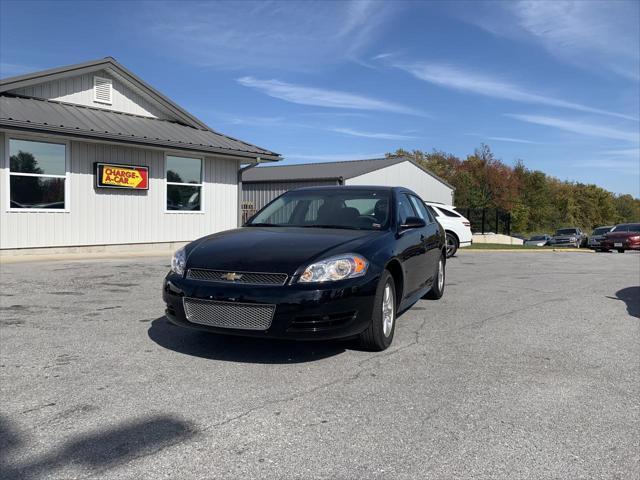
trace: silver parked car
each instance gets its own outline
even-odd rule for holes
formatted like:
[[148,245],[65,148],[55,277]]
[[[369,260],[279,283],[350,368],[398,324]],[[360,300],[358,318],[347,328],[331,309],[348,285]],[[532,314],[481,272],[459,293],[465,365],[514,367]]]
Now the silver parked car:
[[542,234],[544,235],[539,235],[533,236],[527,240],[524,241],[524,245],[527,246],[537,246],[539,247],[548,245],[548,244],[552,237],[551,236],[547,234]]
[[588,238],[581,230],[582,229],[575,227],[577,228],[566,228],[558,229],[549,241],[549,245],[558,246],[568,246],[578,248],[586,245]]
[[605,234],[609,232],[613,229],[613,226],[601,226],[603,227],[598,227],[594,229],[589,239],[589,249],[598,249],[603,239]]

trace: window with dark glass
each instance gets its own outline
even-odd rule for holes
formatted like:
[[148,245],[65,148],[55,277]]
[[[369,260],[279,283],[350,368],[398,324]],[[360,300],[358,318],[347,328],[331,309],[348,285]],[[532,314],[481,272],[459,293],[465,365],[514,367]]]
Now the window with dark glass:
[[9,192],[11,209],[65,209],[66,156],[66,144],[16,139],[9,139]]
[[166,206],[167,210],[178,211],[201,211],[202,175],[202,159],[186,157],[170,156],[166,157],[167,166],[166,171]]
[[416,217],[417,215],[409,199],[406,194],[399,194],[398,197],[398,210],[399,218],[398,220],[400,225],[404,224],[409,217]]

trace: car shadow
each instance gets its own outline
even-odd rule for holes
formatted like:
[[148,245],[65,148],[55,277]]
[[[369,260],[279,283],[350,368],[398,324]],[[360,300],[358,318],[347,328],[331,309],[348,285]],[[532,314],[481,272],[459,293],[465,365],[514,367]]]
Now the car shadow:
[[196,428],[184,420],[168,415],[157,415],[125,422],[99,430],[79,435],[59,445],[51,445],[48,451],[23,462],[10,460],[22,451],[29,452],[31,448],[28,441],[5,416],[0,416],[0,478],[7,480],[22,480],[35,479],[72,465],[81,465],[100,477],[104,477],[105,471],[143,456],[150,455],[164,448],[179,444],[197,434]]
[[302,363],[316,361],[343,353],[350,347],[352,342],[342,341],[291,341],[215,334],[204,331],[175,326],[163,315],[152,322],[147,334],[149,338],[157,344],[167,349],[180,353],[207,359],[231,362],[273,364]]
[[634,316],[632,317],[640,318],[640,286],[634,286],[622,289],[616,292],[616,298],[625,302],[629,315]]

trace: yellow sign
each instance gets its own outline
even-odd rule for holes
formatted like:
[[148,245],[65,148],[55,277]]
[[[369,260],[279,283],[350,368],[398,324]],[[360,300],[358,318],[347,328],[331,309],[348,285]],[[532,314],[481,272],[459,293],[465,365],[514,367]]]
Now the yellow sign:
[[97,176],[97,181],[96,185],[100,187],[125,188],[132,189],[148,189],[148,167],[143,167],[119,165],[103,164],[98,163],[96,172]]

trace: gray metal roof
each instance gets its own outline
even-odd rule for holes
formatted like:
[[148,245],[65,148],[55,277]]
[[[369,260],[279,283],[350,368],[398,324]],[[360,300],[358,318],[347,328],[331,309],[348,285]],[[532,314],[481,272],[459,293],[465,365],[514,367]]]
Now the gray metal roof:
[[67,103],[7,95],[0,95],[0,127],[39,132],[54,133],[78,137],[109,140],[140,145],[150,145],[182,150],[214,153],[253,158],[260,157],[266,160],[281,160],[278,154],[210,130],[204,130],[174,122]]
[[332,162],[270,166],[259,166],[243,172],[242,181],[246,183],[302,181],[306,180],[347,179],[355,177],[400,163],[408,161],[439,181],[453,189],[451,185],[422,166],[409,157],[405,156],[395,156],[383,158]]

